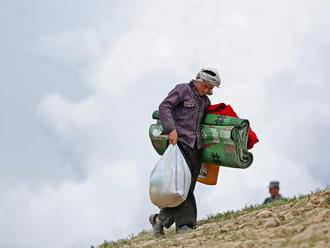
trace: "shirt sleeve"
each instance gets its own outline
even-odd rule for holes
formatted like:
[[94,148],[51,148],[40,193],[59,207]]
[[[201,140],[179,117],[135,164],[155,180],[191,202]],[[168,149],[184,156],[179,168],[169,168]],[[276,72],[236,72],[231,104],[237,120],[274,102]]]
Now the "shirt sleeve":
[[182,84],[177,84],[174,89],[170,91],[168,95],[162,102],[159,106],[159,109],[160,119],[164,129],[164,133],[168,133],[175,129],[175,123],[173,117],[173,108],[178,105],[178,104],[184,100],[184,92],[186,87]]

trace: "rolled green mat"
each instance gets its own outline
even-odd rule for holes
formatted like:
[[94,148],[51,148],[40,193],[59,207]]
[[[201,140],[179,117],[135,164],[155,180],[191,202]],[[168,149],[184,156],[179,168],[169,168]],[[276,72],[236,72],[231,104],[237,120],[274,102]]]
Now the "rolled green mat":
[[[224,126],[237,126],[241,128],[243,128],[246,126],[250,127],[249,126],[249,121],[245,119],[243,119],[232,117],[220,115],[212,114],[207,114],[202,123],[207,125]],[[157,110],[153,112],[152,117],[152,118],[156,120],[160,120],[160,115],[158,110]]]
[[149,128],[149,136],[152,144],[154,148],[159,155],[163,155],[168,146],[168,135],[166,134],[162,134],[163,132],[163,127],[159,120],[156,124],[151,124]]
[[152,117],[154,119],[159,120],[160,119],[160,115],[158,110],[157,110],[153,112]]
[[[207,114],[201,127],[202,143],[203,141],[202,158],[202,162],[217,164],[221,166],[236,168],[247,168],[253,163],[253,157],[252,153],[248,152],[247,147],[248,134],[249,124],[248,120],[224,116],[221,115]],[[163,127],[159,119],[159,112],[155,111],[152,116],[152,118],[157,120],[156,124],[151,124],[149,131],[149,136],[153,146],[157,152],[161,155],[164,153],[168,145],[168,136],[163,133]]]
[[233,126],[241,128],[249,127],[249,121],[245,119],[243,119],[232,117],[221,115],[211,114],[207,114],[202,122],[202,123],[207,125],[224,126]]
[[253,162],[253,158],[252,153],[247,151],[247,129],[246,127],[242,129],[238,127],[232,126],[218,126],[202,125],[201,129],[203,146],[202,155],[202,161],[204,162],[217,164],[221,166],[237,168],[246,168],[250,166]]

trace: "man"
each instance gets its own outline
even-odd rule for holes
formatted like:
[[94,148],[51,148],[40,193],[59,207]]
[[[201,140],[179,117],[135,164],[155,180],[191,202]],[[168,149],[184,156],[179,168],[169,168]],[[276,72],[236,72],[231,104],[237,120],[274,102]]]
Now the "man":
[[269,185],[269,192],[271,196],[271,197],[266,198],[263,203],[264,204],[272,203],[274,201],[278,200],[283,199],[281,195],[280,193],[279,195],[279,182],[277,181],[271,181]]
[[168,228],[175,222],[177,233],[183,233],[196,228],[197,210],[195,198],[193,193],[198,175],[201,167],[201,152],[202,144],[200,128],[202,120],[206,113],[207,107],[211,104],[207,95],[211,95],[214,86],[219,87],[221,81],[218,72],[214,69],[208,68],[204,68],[197,74],[196,79],[191,80],[190,83],[180,84],[176,85],[175,87],[162,102],[159,106],[160,119],[164,129],[164,133],[168,135],[169,143],[178,145],[189,167],[191,174],[191,183],[187,198],[183,203],[176,207],[172,208],[163,208],[158,214],[154,214],[149,217],[149,221],[153,228],[154,234],[157,236],[164,235],[164,227]]

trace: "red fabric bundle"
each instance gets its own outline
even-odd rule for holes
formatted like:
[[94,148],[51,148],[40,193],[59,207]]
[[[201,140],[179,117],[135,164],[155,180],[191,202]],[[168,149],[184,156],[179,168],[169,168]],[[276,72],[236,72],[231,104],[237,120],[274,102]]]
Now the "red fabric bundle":
[[[239,118],[231,106],[224,103],[220,103],[218,104],[212,105],[208,107],[208,113],[212,114],[216,114],[233,117]],[[254,146],[255,143],[259,142],[259,141],[256,134],[255,133],[251,128],[249,128],[248,137],[248,141],[247,148],[250,149]]]

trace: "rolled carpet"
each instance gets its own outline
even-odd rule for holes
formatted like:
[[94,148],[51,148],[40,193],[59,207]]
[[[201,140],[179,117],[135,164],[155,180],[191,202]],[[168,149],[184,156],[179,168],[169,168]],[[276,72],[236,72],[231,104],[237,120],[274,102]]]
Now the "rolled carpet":
[[[249,121],[245,119],[242,119],[220,115],[211,114],[207,114],[202,123],[201,132],[203,145],[202,154],[202,162],[215,164],[227,167],[238,168],[247,168],[253,163],[253,155],[247,149],[248,132],[249,126]],[[165,151],[168,145],[168,136],[163,133],[163,127],[160,120],[158,111],[154,111],[152,116],[156,121],[156,123],[151,125],[149,129],[149,136],[152,144],[158,154],[162,155]]]

